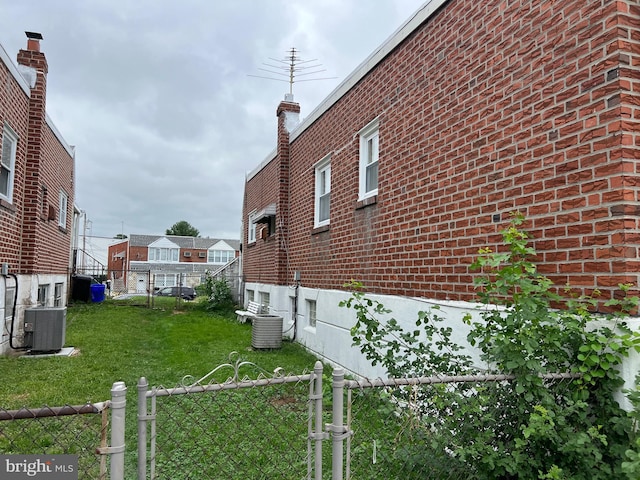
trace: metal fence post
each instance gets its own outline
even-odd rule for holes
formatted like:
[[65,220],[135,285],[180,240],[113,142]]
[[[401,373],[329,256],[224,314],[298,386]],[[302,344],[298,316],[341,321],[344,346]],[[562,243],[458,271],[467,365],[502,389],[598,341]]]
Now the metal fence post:
[[148,382],[145,377],[141,377],[138,382],[137,386],[138,394],[138,467],[138,479],[142,480],[146,479],[147,447],[147,406],[146,393],[148,389]]
[[124,480],[125,431],[126,394],[127,388],[124,382],[115,382],[112,387],[111,392],[111,410],[112,426],[111,430],[110,465],[110,480]]
[[322,443],[324,439],[323,412],[323,395],[322,388],[323,366],[321,362],[317,361],[314,366],[314,373],[315,387],[314,394],[315,420],[314,424],[315,442],[315,465],[314,463],[315,480],[322,480]]
[[344,369],[338,368],[333,371],[333,398],[332,425],[329,426],[332,437],[332,480],[343,480],[343,448],[344,430],[343,415],[344,393]]

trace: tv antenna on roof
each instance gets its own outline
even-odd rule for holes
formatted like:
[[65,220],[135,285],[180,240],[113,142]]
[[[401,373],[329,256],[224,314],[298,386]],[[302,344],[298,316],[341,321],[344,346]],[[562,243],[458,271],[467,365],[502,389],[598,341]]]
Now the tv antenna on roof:
[[289,94],[293,95],[293,84],[297,82],[312,81],[334,79],[338,77],[309,78],[299,79],[302,76],[314,75],[326,71],[326,69],[318,69],[322,66],[319,64],[313,64],[318,59],[308,60],[303,60],[298,56],[298,52],[293,46],[288,52],[284,59],[275,59],[270,57],[269,59],[278,63],[275,65],[266,63],[262,63],[271,69],[261,68],[258,69],[269,73],[284,77],[289,77],[286,79],[282,78],[253,75],[247,75],[252,77],[261,78],[278,81],[288,82],[290,87]]

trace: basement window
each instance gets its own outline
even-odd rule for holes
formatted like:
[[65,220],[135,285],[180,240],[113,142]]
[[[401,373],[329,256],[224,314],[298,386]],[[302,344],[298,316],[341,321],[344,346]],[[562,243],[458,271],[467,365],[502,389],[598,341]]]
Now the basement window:
[[37,305],[40,306],[47,306],[47,304],[49,293],[49,285],[47,284],[43,284],[38,286],[38,290]]

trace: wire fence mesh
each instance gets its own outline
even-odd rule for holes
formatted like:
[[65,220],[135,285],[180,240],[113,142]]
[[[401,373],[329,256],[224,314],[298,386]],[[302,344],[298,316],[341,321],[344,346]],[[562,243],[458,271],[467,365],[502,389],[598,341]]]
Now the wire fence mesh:
[[79,406],[24,408],[17,410],[0,409],[0,452],[7,455],[16,454],[26,455],[35,454],[45,454],[56,455],[65,454],[78,456],[78,479],[107,479],[107,457],[98,453],[99,449],[107,446],[108,415],[108,402],[100,404],[90,404]]
[[308,424],[310,416],[309,399],[309,376],[301,375],[217,384],[199,384],[171,389],[155,388],[148,392],[152,421],[148,451],[150,477],[160,479],[279,479],[306,478],[308,466]]
[[[119,406],[121,419],[116,427],[116,401],[72,407],[8,410],[0,409],[0,451],[4,454],[78,454],[79,479],[102,479],[107,477],[107,454],[127,452],[123,473],[110,478],[140,478],[163,479],[404,479],[439,479],[446,480],[500,478],[519,478],[518,473],[498,474],[502,455],[554,454],[558,452],[530,442],[546,440],[526,438],[524,427],[538,409],[537,398],[518,388],[518,380],[510,375],[487,375],[368,380],[344,380],[343,372],[324,382],[320,361],[311,374],[283,375],[280,370],[269,376],[262,369],[256,379],[240,378],[240,367],[256,367],[253,363],[237,361],[235,365],[221,365],[197,381],[186,375],[176,388],[149,387],[143,377],[138,384],[138,414],[129,408],[125,421],[124,402]],[[555,374],[539,377],[546,390],[545,399],[560,409],[567,405],[573,374]],[[125,422],[127,434],[126,448],[107,444],[107,430],[122,432],[124,440]],[[219,377],[228,366],[235,372],[225,382]],[[127,388],[114,389],[112,393],[124,397]],[[536,473],[522,478],[539,478]]]
[[[491,468],[484,464],[491,456],[486,454],[491,451],[508,451],[515,446],[514,427],[517,431],[526,420],[512,404],[517,394],[511,377],[503,375],[478,378],[452,378],[402,379],[374,382],[366,381],[348,381],[346,385],[347,427],[352,433],[346,445],[346,479],[416,479],[466,480],[480,478],[496,478],[485,474]],[[553,391],[560,405],[563,400],[563,394],[572,380],[571,376],[562,374],[545,379],[546,386]],[[531,400],[531,413],[535,408],[535,399]]]
[[185,302],[189,302],[194,299],[193,295],[202,295],[201,287],[209,274],[215,280],[224,280],[228,286],[234,301],[239,303],[241,299],[239,295],[240,289],[241,276],[235,273],[231,267],[225,268],[212,272],[205,271],[199,272],[182,272],[171,274],[161,273],[149,271],[127,270],[112,273],[110,277],[105,281],[105,296],[114,300],[118,304],[152,307],[174,304],[177,309]]

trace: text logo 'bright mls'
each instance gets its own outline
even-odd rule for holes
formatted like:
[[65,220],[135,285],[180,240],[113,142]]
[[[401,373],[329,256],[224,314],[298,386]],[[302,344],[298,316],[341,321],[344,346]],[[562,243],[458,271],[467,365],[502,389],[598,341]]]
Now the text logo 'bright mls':
[[77,471],[78,459],[78,455],[58,455],[54,456],[44,455],[0,455],[0,478],[8,480],[33,479],[60,480],[78,480],[78,475]]

